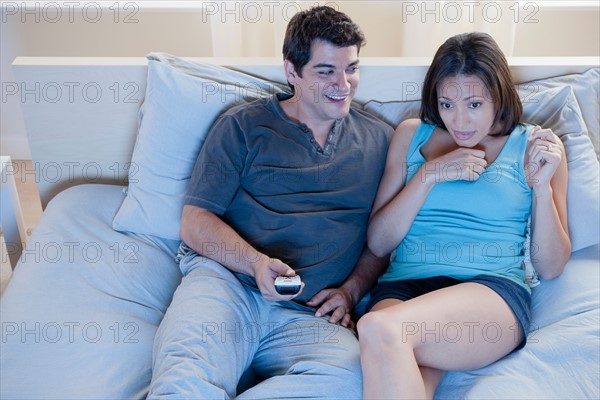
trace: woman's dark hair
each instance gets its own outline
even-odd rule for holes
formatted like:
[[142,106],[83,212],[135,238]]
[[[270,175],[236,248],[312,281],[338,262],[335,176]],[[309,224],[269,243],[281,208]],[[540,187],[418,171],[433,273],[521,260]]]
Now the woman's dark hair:
[[474,32],[454,36],[447,40],[438,50],[426,75],[422,92],[422,101],[420,113],[420,120],[434,124],[444,129],[447,129],[440,116],[438,108],[439,101],[438,94],[441,82],[447,77],[464,76],[476,76],[484,83],[495,106],[495,114],[492,126],[495,135],[507,135],[519,124],[523,109],[510,72],[506,58],[493,38],[486,33]]
[[283,47],[283,57],[292,63],[297,74],[301,77],[303,68],[311,59],[311,46],[315,40],[323,40],[331,43],[336,46],[341,47],[357,46],[358,52],[365,43],[365,37],[360,28],[345,14],[327,6],[318,6],[299,12],[293,16],[287,27]]

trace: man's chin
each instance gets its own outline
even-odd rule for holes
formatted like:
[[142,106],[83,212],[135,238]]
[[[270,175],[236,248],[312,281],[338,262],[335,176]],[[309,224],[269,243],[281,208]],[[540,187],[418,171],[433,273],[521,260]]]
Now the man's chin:
[[331,108],[331,112],[329,113],[332,117],[334,119],[340,119],[345,117],[349,114],[350,110],[350,104],[348,103],[340,106],[336,105],[335,107],[331,107],[332,105],[329,105]]

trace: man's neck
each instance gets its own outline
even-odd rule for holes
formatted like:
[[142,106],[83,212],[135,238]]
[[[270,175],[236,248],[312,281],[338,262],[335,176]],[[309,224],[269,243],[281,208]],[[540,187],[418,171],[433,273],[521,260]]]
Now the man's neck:
[[322,121],[314,120],[310,121],[310,118],[304,118],[302,113],[296,103],[288,99],[280,103],[283,110],[288,117],[296,122],[304,124],[308,127],[317,143],[322,147],[324,146],[331,131],[336,121]]

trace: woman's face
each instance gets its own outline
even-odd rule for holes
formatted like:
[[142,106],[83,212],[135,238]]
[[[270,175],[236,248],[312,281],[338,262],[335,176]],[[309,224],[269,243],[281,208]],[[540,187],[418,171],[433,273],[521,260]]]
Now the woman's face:
[[495,110],[495,105],[488,90],[481,79],[473,75],[467,76],[460,75],[446,78],[439,84],[437,89],[439,114],[449,133],[457,144],[462,147],[473,147],[481,142],[491,131]]

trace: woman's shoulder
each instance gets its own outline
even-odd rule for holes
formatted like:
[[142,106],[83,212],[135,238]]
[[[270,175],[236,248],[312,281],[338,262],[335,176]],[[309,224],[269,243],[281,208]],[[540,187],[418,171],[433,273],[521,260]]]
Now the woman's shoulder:
[[409,119],[403,120],[396,128],[396,132],[410,133],[410,132],[414,133],[419,126],[423,123],[420,119],[416,118],[411,118]]
[[396,128],[389,147],[395,148],[400,147],[407,147],[415,133],[421,123],[421,119],[406,119],[401,122]]
[[414,118],[410,119],[407,119],[401,122],[395,129],[394,136],[402,137],[404,138],[408,137],[412,137],[419,127],[423,122],[420,119]]
[[402,143],[406,145],[411,142],[417,131],[428,136],[429,136],[430,131],[436,130],[436,126],[428,123],[416,118],[411,119],[407,119],[403,121],[396,127],[394,135],[394,141]]

